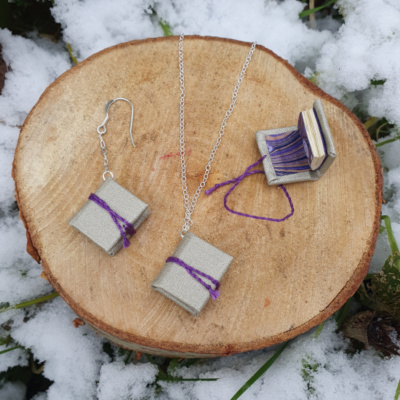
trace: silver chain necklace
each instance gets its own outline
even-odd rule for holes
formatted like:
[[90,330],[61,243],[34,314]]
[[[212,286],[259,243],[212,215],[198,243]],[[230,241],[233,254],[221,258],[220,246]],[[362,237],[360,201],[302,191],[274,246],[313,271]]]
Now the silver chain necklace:
[[180,90],[180,145],[181,167],[181,175],[182,189],[184,201],[185,212],[184,223],[181,232],[181,237],[183,237],[186,232],[188,232],[193,223],[191,217],[194,211],[197,202],[203,188],[204,188],[209,176],[211,169],[211,165],[224,135],[227,122],[234,109],[237,99],[239,88],[242,83],[256,46],[256,42],[252,43],[251,47],[244,63],[237,82],[233,90],[231,103],[222,121],[217,139],[213,147],[206,165],[203,178],[194,195],[191,201],[188,193],[186,171],[185,148],[185,132],[184,128],[185,122],[184,118],[185,112],[185,93],[184,72],[183,47],[184,35],[182,34],[179,39],[179,68]]

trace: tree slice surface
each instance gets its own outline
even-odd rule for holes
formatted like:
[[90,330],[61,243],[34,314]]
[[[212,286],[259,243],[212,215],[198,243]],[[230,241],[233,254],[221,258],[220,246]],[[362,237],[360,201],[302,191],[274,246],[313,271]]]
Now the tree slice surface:
[[[286,185],[295,206],[294,216],[282,223],[260,221],[231,214],[223,208],[223,198],[228,188],[221,188],[208,197],[202,192],[193,216],[192,232],[235,258],[221,284],[221,296],[215,301],[209,301],[199,317],[194,317],[152,289],[150,285],[180,241],[184,212],[180,175],[179,138],[179,96],[178,37],[128,42],[105,50],[72,68],[49,86],[27,118],[21,132],[15,156],[13,173],[21,216],[26,224],[31,254],[39,256],[46,276],[63,298],[82,318],[107,337],[124,346],[157,354],[206,357],[231,354],[276,344],[306,331],[331,315],[354,293],[367,271],[378,234],[382,184],[379,160],[373,145],[361,123],[340,103],[309,82],[284,61],[262,46],[257,46],[239,93],[235,109],[228,122],[224,138],[215,158],[206,188],[239,175],[260,157],[254,135],[257,130],[296,125],[300,111],[311,108],[316,97],[322,100],[338,153],[336,161],[319,181]],[[184,41],[186,99],[185,118],[188,188],[192,195],[199,184],[250,44],[217,38],[189,36]],[[133,135],[137,148],[132,147],[129,136],[130,105],[122,101],[112,105],[105,138],[109,163],[116,181],[148,204],[152,213],[131,240],[132,245],[112,258],[67,223],[102,182],[102,162],[96,128],[105,119],[104,106],[110,100],[119,97],[130,99],[135,107]],[[229,204],[233,209],[250,214],[281,218],[291,211],[282,190],[268,185],[265,176],[259,174],[246,178],[229,197]]]

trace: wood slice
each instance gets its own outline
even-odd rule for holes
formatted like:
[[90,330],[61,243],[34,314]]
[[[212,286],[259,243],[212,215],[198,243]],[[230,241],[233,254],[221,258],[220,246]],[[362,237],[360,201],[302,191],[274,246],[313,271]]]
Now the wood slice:
[[[206,188],[239,175],[260,157],[254,135],[257,130],[295,125],[300,111],[310,108],[317,97],[322,99],[339,156],[327,173],[318,181],[286,185],[295,206],[294,216],[282,223],[265,222],[230,214],[223,207],[224,188],[208,197],[202,192],[193,216],[192,232],[234,257],[234,261],[222,281],[220,299],[209,302],[198,318],[194,317],[152,289],[150,284],[180,241],[184,212],[180,180],[178,38],[170,37],[128,42],[102,51],[69,70],[49,86],[27,118],[21,132],[15,156],[13,173],[21,216],[26,224],[30,253],[40,260],[49,281],[76,313],[109,339],[128,348],[167,356],[198,357],[221,356],[260,348],[281,342],[308,330],[336,311],[356,290],[367,271],[377,238],[382,198],[382,182],[379,158],[363,125],[340,103],[309,82],[284,61],[262,46],[257,46],[213,166]],[[199,184],[250,44],[231,40],[192,36],[185,38],[186,132],[189,193],[193,194]],[[102,162],[96,128],[105,119],[104,108],[107,101],[117,97],[129,98],[135,106],[133,135],[137,148],[131,146],[128,132],[130,109],[126,102],[118,102],[111,108],[106,141],[110,166],[118,182],[150,205],[151,214],[134,237],[130,247],[111,257],[68,225],[68,221],[102,182]],[[282,219],[290,209],[282,191],[267,185],[265,176],[258,174],[245,179],[229,198],[229,205],[237,211]]]

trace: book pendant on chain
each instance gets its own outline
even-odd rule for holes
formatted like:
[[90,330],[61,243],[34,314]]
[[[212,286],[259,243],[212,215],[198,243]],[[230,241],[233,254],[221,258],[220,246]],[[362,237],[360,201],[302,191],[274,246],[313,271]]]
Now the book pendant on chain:
[[183,238],[171,256],[167,258],[164,267],[152,283],[152,287],[197,317],[211,296],[213,300],[218,299],[220,281],[232,262],[232,257],[189,231],[192,224],[191,217],[200,194],[208,179],[211,166],[225,130],[226,124],[235,106],[237,96],[257,43],[252,43],[236,84],[233,91],[231,104],[222,121],[217,140],[210,154],[201,183],[190,201],[186,180],[185,141],[185,98],[184,55],[183,47],[184,35],[182,34],[179,39],[179,66],[180,100],[179,113],[180,123],[179,127],[180,135],[181,174],[182,190],[184,199],[185,215],[184,223],[182,227],[181,236],[184,232]]
[[83,206],[73,217],[68,223],[79,231],[109,254],[114,255],[122,248],[129,247],[130,243],[129,238],[136,233],[136,231],[150,213],[147,204],[142,201],[110,177],[108,177],[95,193],[91,193],[87,201]]
[[171,257],[167,258],[165,265],[161,271],[152,283],[153,288],[197,317],[208,301],[210,297],[214,300],[219,296],[219,290],[220,282],[223,276],[232,262],[234,258],[192,233],[187,232],[173,253]]

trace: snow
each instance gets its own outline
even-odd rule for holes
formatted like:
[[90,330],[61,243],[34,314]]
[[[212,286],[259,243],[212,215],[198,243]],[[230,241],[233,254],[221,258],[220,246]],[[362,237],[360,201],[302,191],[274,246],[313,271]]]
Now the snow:
[[46,280],[39,277],[43,269],[26,253],[25,248],[26,244],[25,229],[21,221],[16,216],[3,218],[0,227],[0,302],[8,302],[12,304],[27,300],[32,297],[36,297],[51,292],[51,287]]
[[30,348],[40,362],[45,362],[44,375],[55,382],[48,391],[48,398],[53,399],[70,399],[87,398],[87,393],[95,393],[97,380],[101,366],[109,360],[108,355],[102,351],[102,338],[96,335],[85,326],[78,329],[73,326],[72,321],[76,317],[72,310],[58,297],[50,303],[44,304],[39,312],[23,324],[13,329],[12,335],[15,340],[25,347]]
[[11,126],[22,124],[27,114],[35,104],[46,87],[62,73],[70,67],[67,54],[63,51],[61,45],[54,45],[51,41],[26,39],[18,36],[12,36],[8,30],[0,30],[0,42],[3,46],[2,55],[9,69],[0,100],[0,120]]
[[[24,350],[20,349],[15,349],[17,350],[10,351],[1,355],[0,362],[0,372],[5,372],[8,368],[12,367],[17,366],[17,365],[24,366],[28,364],[28,358],[27,354]],[[15,346],[0,346],[0,352],[8,349]],[[0,398],[2,398],[1,395]]]
[[227,37],[251,42],[256,41],[275,52],[293,64],[307,60],[313,56],[317,50],[332,34],[328,31],[316,31],[310,30],[299,20],[298,15],[305,6],[296,0],[287,0],[283,2],[273,1],[254,0],[243,2],[234,2],[227,7],[226,2],[205,1],[199,0],[192,2],[181,1],[175,2],[161,2],[157,8],[158,15],[163,19],[170,22],[173,32],[178,33],[182,32],[194,34]]
[[146,37],[151,37],[162,36],[162,30],[157,24],[153,24],[149,16],[151,12],[149,8],[150,2],[142,1],[119,0],[118,2],[102,0],[101,1],[91,0],[86,1],[72,0],[56,1],[52,12],[55,19],[62,24],[64,38],[66,42],[71,44],[72,48],[76,51],[79,59],[83,59],[109,46],[130,40]]
[[8,382],[1,388],[0,389],[0,398],[3,400],[21,400],[25,399],[26,393],[26,386],[19,382]]
[[[316,64],[316,70],[318,74],[318,83],[326,92],[340,99],[348,92],[367,90],[373,93],[369,101],[366,93],[366,102],[364,106],[372,116],[385,117],[396,124],[400,124],[400,76],[399,64],[400,54],[400,2],[396,0],[353,0],[338,0],[337,5],[345,16],[345,22],[334,36],[322,46]],[[383,86],[375,88],[370,85],[371,80],[386,80]]]
[[99,400],[112,400],[144,398],[149,393],[147,386],[153,383],[158,372],[158,368],[154,365],[148,363],[135,365],[132,364],[126,365],[122,362],[115,362],[103,365],[101,369],[97,395]]
[[[312,76],[323,89],[352,108],[358,107],[375,117],[385,117],[392,123],[400,125],[400,4],[397,0],[338,0],[337,5],[344,16],[343,24],[329,16],[317,15],[316,29],[311,29],[297,16],[305,5],[295,0],[204,1],[106,0],[57,0],[52,10],[54,17],[62,26],[64,41],[71,44],[74,53],[80,61],[106,47],[125,41],[163,35],[158,19],[167,21],[175,34],[179,33],[218,36],[257,42],[271,49],[308,76]],[[261,365],[265,363],[276,349],[266,349],[197,363],[189,367],[178,367],[174,374],[186,378],[220,378],[214,382],[155,382],[158,370],[154,365],[142,359],[125,365],[115,346],[113,358],[104,351],[106,341],[86,326],[75,328],[71,322],[77,315],[58,297],[44,304],[24,310],[13,310],[0,314],[0,338],[10,335],[14,341],[31,350],[37,360],[44,363],[44,375],[54,382],[48,391],[37,395],[36,400],[98,399],[102,400],[147,398],[168,399],[229,399]],[[53,288],[40,276],[41,268],[25,252],[25,233],[15,205],[11,166],[20,126],[46,87],[71,66],[68,54],[63,44],[55,44],[32,33],[28,38],[13,36],[8,30],[0,30],[0,42],[3,48],[3,57],[9,68],[0,102],[0,302],[18,303],[49,293]],[[383,358],[372,349],[348,355],[349,342],[336,332],[335,322],[330,318],[317,339],[313,330],[293,340],[268,372],[243,395],[242,399],[367,399],[393,399],[400,375],[400,357]],[[383,214],[391,216],[393,232],[400,243],[400,140],[378,148],[384,170],[384,198]],[[28,365],[28,354],[19,349],[0,355],[0,372],[16,365]],[[370,271],[379,271],[390,252],[385,232],[379,238]],[[0,388],[0,399],[21,400],[25,395],[25,386],[9,382]],[[371,86],[371,80],[385,80],[382,86]],[[394,128],[391,137],[399,134]]]
[[[305,6],[295,0],[275,1],[254,0],[228,3],[208,0],[151,2],[120,0],[118,4],[104,0],[94,1],[61,0],[56,2],[53,12],[54,17],[62,24],[65,41],[69,43],[81,60],[106,47],[130,40],[148,37],[162,36],[162,31],[159,25],[150,19],[151,7],[155,10],[158,18],[168,22],[175,34],[179,33],[226,37],[250,42],[255,41],[269,48],[293,64],[310,59],[324,42],[331,36],[331,32],[309,30],[298,18],[298,14]],[[124,17],[129,14],[129,20]]]
[[[399,377],[397,372],[400,366],[400,358],[385,359],[373,350],[364,351],[353,355],[346,354],[348,341],[335,332],[336,324],[333,320],[328,320],[318,338],[314,338],[314,330],[292,341],[270,369],[241,397],[245,399],[301,400],[311,398],[326,400],[346,399],[351,400],[363,400],[367,398],[384,400],[393,398]],[[272,356],[273,352],[267,349],[205,362],[200,366],[178,369],[175,373],[186,378],[204,378],[219,377],[217,382],[187,382],[173,385],[161,383],[166,395],[165,399],[185,399],[189,398],[221,400],[230,399],[243,384]],[[304,380],[302,371],[306,370],[311,375]]]

